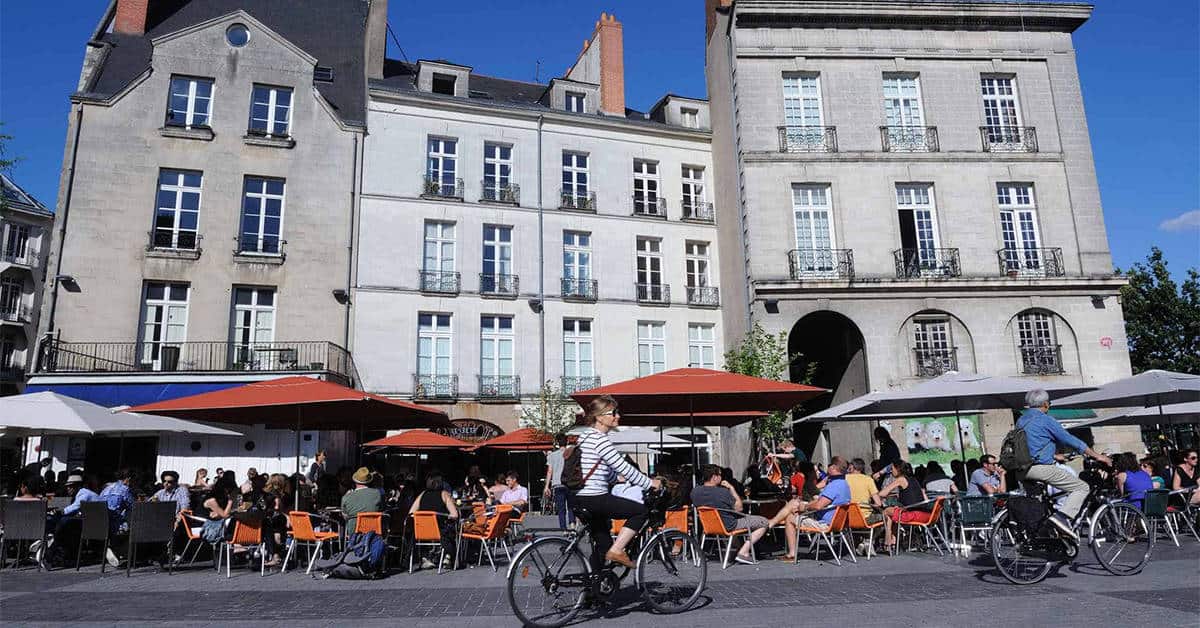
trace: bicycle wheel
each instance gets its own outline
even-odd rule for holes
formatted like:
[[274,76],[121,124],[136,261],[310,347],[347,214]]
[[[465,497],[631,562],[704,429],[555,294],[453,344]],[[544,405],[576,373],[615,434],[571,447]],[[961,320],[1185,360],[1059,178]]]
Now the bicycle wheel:
[[647,603],[655,611],[668,614],[680,613],[687,610],[693,606],[706,586],[707,570],[707,559],[694,538],[677,530],[669,529],[657,533],[647,541],[643,550],[638,556],[636,568],[636,580],[638,587]]
[[507,596],[513,612],[524,625],[551,628],[565,625],[573,619],[584,605],[590,566],[583,554],[566,539],[551,537],[537,540],[522,549],[513,559],[507,579]]
[[1009,518],[1007,511],[1003,511],[991,529],[991,554],[999,571],[1006,579],[1015,584],[1025,585],[1037,583],[1046,578],[1052,566],[1051,561],[1028,550],[1030,540],[1024,530]]
[[1154,543],[1154,539],[1149,530],[1149,525],[1143,514],[1131,504],[1116,502],[1105,506],[1094,516],[1089,529],[1090,543],[1098,561],[1112,574],[1121,576],[1134,575],[1141,572],[1145,565],[1149,562]]

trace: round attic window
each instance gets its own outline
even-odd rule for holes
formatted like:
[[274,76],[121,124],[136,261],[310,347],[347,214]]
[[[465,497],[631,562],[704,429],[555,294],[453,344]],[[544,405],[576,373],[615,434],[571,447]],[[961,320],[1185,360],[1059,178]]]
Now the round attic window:
[[228,27],[226,31],[226,38],[228,43],[235,48],[240,48],[247,44],[250,37],[250,33],[248,29],[244,24],[237,23]]

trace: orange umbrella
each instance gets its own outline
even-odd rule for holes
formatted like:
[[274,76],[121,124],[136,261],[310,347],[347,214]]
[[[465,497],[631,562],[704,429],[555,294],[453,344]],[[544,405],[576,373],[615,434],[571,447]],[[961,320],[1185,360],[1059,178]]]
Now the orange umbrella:
[[804,401],[828,392],[823,388],[765,379],[722,371],[694,368],[681,368],[574,393],[570,396],[582,405],[601,395],[612,395],[618,402],[623,415],[661,414],[693,414],[697,417],[712,413],[739,413],[790,410]]
[[522,428],[471,446],[466,450],[472,452],[485,447],[511,451],[548,451],[554,448],[554,436],[533,428]]
[[416,429],[368,442],[362,446],[367,447],[390,447],[399,449],[416,450],[451,449],[461,449],[471,447],[471,443],[426,430]]

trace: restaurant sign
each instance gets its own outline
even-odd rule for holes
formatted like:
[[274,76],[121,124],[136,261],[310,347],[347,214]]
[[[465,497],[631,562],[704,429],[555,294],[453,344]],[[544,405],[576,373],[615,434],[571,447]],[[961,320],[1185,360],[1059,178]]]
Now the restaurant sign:
[[496,425],[489,422],[473,419],[457,419],[450,422],[452,426],[433,428],[434,432],[468,442],[477,443],[502,435],[504,431]]

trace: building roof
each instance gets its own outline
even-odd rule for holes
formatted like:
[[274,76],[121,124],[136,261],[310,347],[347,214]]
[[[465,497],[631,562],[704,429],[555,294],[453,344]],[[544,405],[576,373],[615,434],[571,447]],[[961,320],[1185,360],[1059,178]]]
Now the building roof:
[[110,98],[151,67],[152,39],[240,10],[244,11],[317,60],[317,65],[333,68],[333,80],[315,85],[323,98],[332,105],[344,123],[365,126],[366,101],[364,39],[369,3],[365,0],[324,0],[318,3],[307,0],[161,0],[149,3],[145,35],[133,35],[110,32],[103,33],[98,38],[108,49],[91,84],[81,95],[98,98]]
[[39,214],[49,217],[53,215],[51,211],[17,184],[7,175],[0,173],[0,198],[2,198],[5,209],[19,209],[27,212]]

